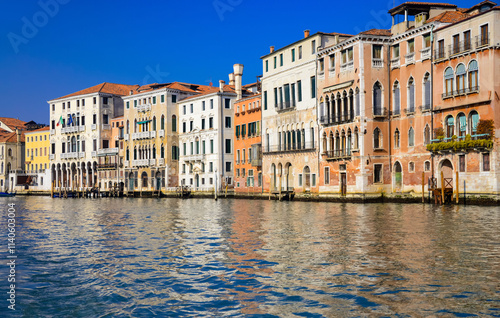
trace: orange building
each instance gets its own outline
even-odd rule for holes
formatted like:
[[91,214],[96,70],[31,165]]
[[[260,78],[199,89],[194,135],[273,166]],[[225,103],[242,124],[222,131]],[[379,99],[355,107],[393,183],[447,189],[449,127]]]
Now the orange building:
[[235,192],[244,193],[258,193],[262,191],[262,160],[261,137],[261,94],[259,92],[251,96],[239,100],[235,102],[235,158]]

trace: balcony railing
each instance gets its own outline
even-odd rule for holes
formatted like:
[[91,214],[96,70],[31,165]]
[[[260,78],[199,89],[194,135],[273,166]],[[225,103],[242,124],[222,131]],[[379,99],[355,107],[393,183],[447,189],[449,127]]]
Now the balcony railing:
[[264,147],[264,153],[269,153],[290,152],[310,151],[315,149],[315,145],[314,144],[310,142],[305,142],[307,143],[295,144],[291,144],[283,145],[269,145],[266,147]]
[[158,161],[158,165],[160,166],[164,166],[165,164],[165,159],[163,158],[159,158]]
[[125,141],[129,141],[130,135],[129,134],[125,134],[124,137],[124,139]]
[[490,41],[489,33],[485,35],[476,36],[476,48],[480,48],[489,45]]
[[49,157],[50,160],[55,160],[55,154],[50,154]]
[[473,86],[475,87],[470,87],[453,91],[446,92],[442,93],[442,99],[452,98],[453,97],[465,95],[470,94],[478,93],[479,91],[479,86]]
[[79,152],[79,158],[85,158],[85,152]]
[[446,58],[446,54],[444,50],[436,49],[434,53],[434,59],[437,60],[445,59]]
[[295,100],[290,100],[292,101],[287,101],[280,103],[276,105],[276,111],[278,112],[282,112],[294,109],[296,105],[296,104]]
[[348,62],[347,62],[343,64],[341,64],[340,69],[341,72],[350,71],[348,70],[353,70],[354,68],[354,62],[353,60]]
[[382,68],[383,66],[383,59],[379,59],[373,58],[372,61],[372,67],[375,68]]
[[124,167],[127,168],[128,168],[130,163],[127,159],[127,161],[124,161]]
[[431,152],[459,152],[467,150],[476,150],[491,149],[493,145],[490,134],[475,134],[473,135],[459,136],[455,138],[449,138],[435,139],[431,140],[431,143],[427,145],[427,150]]
[[61,129],[61,133],[65,134],[66,133],[77,133],[79,131],[79,127],[77,126],[72,126],[68,127],[65,127]]
[[110,130],[111,129],[111,125],[109,124],[102,124],[102,129],[105,130]]
[[251,161],[251,165],[257,167],[261,167],[262,165],[262,159],[258,158],[260,159],[252,159]]
[[461,41],[455,44],[451,45],[449,45],[449,54],[450,56],[470,51],[472,49],[472,45],[470,39],[466,41]]
[[119,148],[105,148],[103,149],[99,149],[97,152],[97,153],[99,156],[110,155],[117,155],[119,151]]
[[72,152],[68,153],[62,153],[61,155],[61,159],[78,159],[79,155],[79,153],[77,152]]
[[50,135],[55,135],[55,129],[51,129],[50,131]]
[[132,165],[133,167],[148,166],[149,164],[149,160],[147,159],[142,159],[138,160],[132,160]]
[[406,55],[405,56],[405,64],[414,64],[415,62],[415,52],[411,52],[413,53],[410,53]]
[[156,131],[150,131],[150,138],[156,138]]
[[420,51],[421,53],[421,59],[423,60],[430,59],[431,57],[431,49],[432,48],[429,47],[425,48]]
[[159,130],[159,133],[158,134],[160,138],[166,137],[165,136],[165,130]]
[[97,125],[96,124],[92,124],[91,127],[92,130],[97,130]]
[[137,111],[140,112],[146,112],[151,110],[151,104],[143,104],[145,105],[140,105],[137,107]]
[[97,151],[92,151],[91,154],[92,157],[97,157]]
[[201,154],[193,154],[191,155],[183,156],[186,161],[201,161],[203,160],[205,155]]
[[354,114],[347,114],[349,115],[335,116],[321,116],[320,119],[320,123],[326,126],[328,125],[332,125],[346,123],[353,122],[354,118]]
[[101,164],[98,164],[97,167],[98,169],[109,170],[116,170],[118,166],[117,163],[105,163]]
[[132,133],[132,140],[141,139],[147,139],[151,138],[151,132],[149,131],[145,131],[147,132]]
[[335,150],[329,150],[325,152],[326,156],[327,156],[327,160],[334,160],[343,159],[347,159],[351,157],[351,150],[349,149],[339,149]]
[[398,57],[391,59],[391,69],[399,68],[400,66],[400,58],[398,55]]

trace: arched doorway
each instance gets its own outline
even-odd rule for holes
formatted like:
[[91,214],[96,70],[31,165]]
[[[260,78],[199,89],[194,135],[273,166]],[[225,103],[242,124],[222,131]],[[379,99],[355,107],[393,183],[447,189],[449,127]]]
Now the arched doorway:
[[142,188],[147,188],[148,186],[148,177],[146,172],[144,172],[141,174],[142,184]]
[[157,171],[156,174],[156,190],[161,190],[161,180],[162,180],[161,178],[162,176],[160,171]]
[[276,188],[276,167],[274,163],[273,163],[271,167],[271,173],[272,177],[271,182],[271,191],[275,190]]
[[304,187],[303,185],[304,191],[310,191],[311,184],[311,180],[310,169],[308,166],[305,166],[303,171],[304,175]]
[[293,185],[293,180],[292,176],[291,169],[292,164],[288,162],[285,166],[285,186],[287,191],[290,190],[292,190],[294,186]]
[[[443,159],[445,160],[441,161],[439,169],[443,174],[444,179],[453,179],[453,166],[450,160],[448,159]],[[440,181],[440,173],[438,177],[439,183]]]
[[399,161],[396,161],[393,168],[394,174],[393,179],[394,177],[393,182],[394,186],[393,189],[394,192],[401,192],[402,190],[402,167]]
[[282,189],[283,187],[283,173],[282,164],[280,163],[279,162],[277,170],[278,178],[278,189]]

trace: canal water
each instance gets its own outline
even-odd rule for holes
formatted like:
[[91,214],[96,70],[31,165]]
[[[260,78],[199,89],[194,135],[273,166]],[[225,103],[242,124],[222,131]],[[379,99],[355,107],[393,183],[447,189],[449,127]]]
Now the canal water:
[[500,207],[452,206],[447,207],[413,204],[353,204],[197,199],[51,199],[47,197],[0,198],[1,232],[0,253],[0,317],[11,316],[8,307],[7,224],[7,203],[16,203],[16,313],[17,317],[265,317],[500,317]]

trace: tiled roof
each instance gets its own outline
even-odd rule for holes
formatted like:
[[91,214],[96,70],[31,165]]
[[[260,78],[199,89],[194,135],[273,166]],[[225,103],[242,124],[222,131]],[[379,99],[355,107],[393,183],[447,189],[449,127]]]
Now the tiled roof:
[[210,86],[194,84],[178,82],[173,82],[171,83],[166,83],[160,84],[156,83],[144,85],[137,88],[133,93],[134,95],[155,90],[156,89],[167,88],[181,91],[191,93],[202,93],[208,91],[212,88]]
[[[191,99],[210,94],[216,93],[220,91],[220,87],[209,87],[209,90],[200,94],[194,95],[195,96],[190,96],[186,98],[179,102],[181,102]],[[223,90],[223,92],[228,93],[236,93],[234,85],[224,85]],[[253,94],[252,92],[242,88],[242,95],[248,95]]]
[[365,31],[359,33],[361,34],[368,35],[385,36],[391,36],[391,30],[381,29],[373,29]]
[[50,127],[48,126],[47,126],[37,129],[24,132],[27,134],[32,133],[34,133],[46,131],[50,131]]
[[435,22],[450,23],[455,23],[465,19],[469,16],[468,15],[459,11],[447,11],[442,13],[437,16],[430,19],[425,22],[428,23]]
[[486,0],[477,4],[466,10],[468,12],[472,11],[476,9],[478,9],[482,6],[486,4],[490,5],[492,7],[496,6],[496,3],[493,2],[488,0]]
[[9,128],[14,130],[15,128],[24,129],[25,129],[25,126],[26,122],[15,118],[1,117],[0,116],[0,121],[4,124],[8,126]]
[[392,14],[399,12],[404,8],[411,8],[415,9],[415,7],[421,7],[419,6],[426,7],[441,7],[456,8],[457,6],[453,4],[445,3],[422,2],[421,2],[405,2],[389,10],[389,13]]
[[121,95],[121,96],[129,94],[130,90],[136,90],[140,85],[130,85],[110,83],[105,82],[82,90],[81,90],[71,94],[67,95],[54,99],[55,100],[76,96],[94,93],[104,93],[116,95]]
[[[4,143],[6,142],[13,143],[17,142],[17,139],[16,132],[12,132],[12,133],[2,129],[0,129],[0,142]],[[23,131],[21,131],[21,142],[25,142],[25,135]]]

